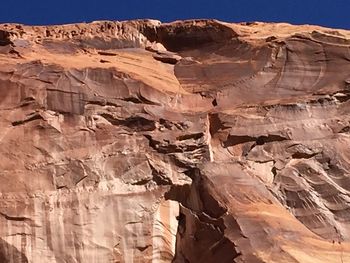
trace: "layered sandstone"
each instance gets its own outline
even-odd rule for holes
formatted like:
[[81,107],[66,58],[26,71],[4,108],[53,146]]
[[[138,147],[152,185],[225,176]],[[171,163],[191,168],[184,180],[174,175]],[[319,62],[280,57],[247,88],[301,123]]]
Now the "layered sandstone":
[[287,24],[244,23],[232,24],[211,20],[182,21],[165,24],[151,19],[121,22],[101,21],[93,23],[43,27],[12,24],[0,24],[0,262],[68,263],[137,262],[216,263],[249,262],[350,262],[350,32],[313,26],[294,26]]

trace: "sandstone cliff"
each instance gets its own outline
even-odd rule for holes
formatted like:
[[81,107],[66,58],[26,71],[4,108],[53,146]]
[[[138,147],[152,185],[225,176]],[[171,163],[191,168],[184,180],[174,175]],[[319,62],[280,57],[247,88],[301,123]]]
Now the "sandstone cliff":
[[201,263],[264,262],[291,263],[350,262],[350,32],[312,26],[254,23],[229,24],[213,20],[182,21],[165,24],[151,19],[122,22],[99,21],[88,24],[36,27],[13,24],[0,24],[0,262],[60,263],[149,262]]

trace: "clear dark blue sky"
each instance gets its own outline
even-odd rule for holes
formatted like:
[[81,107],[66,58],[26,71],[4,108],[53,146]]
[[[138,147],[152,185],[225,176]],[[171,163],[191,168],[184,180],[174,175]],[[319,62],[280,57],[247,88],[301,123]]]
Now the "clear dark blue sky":
[[221,20],[233,22],[250,21],[262,21],[285,22],[297,24],[313,24],[322,25],[330,27],[350,29],[350,0],[200,0],[96,0],[1,0],[0,9],[1,13],[0,18],[0,23],[9,22],[15,22],[29,24],[57,24],[99,20],[123,20],[141,18],[154,18],[165,22],[179,19],[202,18],[215,18]]

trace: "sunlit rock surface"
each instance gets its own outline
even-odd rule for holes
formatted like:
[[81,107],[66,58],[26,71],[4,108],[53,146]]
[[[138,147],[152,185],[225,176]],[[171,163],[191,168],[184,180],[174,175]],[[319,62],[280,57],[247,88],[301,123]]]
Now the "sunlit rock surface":
[[99,21],[88,24],[36,27],[13,24],[0,24],[0,262],[29,263],[175,262],[180,263],[284,262],[289,263],[350,262],[350,32],[312,26],[254,23],[231,24],[210,20],[181,21],[165,24],[151,19],[122,22]]

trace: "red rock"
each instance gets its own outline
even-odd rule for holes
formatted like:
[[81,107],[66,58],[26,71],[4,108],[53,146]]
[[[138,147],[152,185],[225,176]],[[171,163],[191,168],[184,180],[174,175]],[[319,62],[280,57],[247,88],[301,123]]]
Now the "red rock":
[[350,262],[350,178],[349,123],[350,35],[349,31],[310,26],[294,26],[287,24],[248,23],[232,24],[211,20],[179,21],[165,24],[152,20],[137,20],[122,22],[101,21],[85,24],[54,26],[28,26],[13,24],[0,25],[0,226],[0,262],[223,262]]

